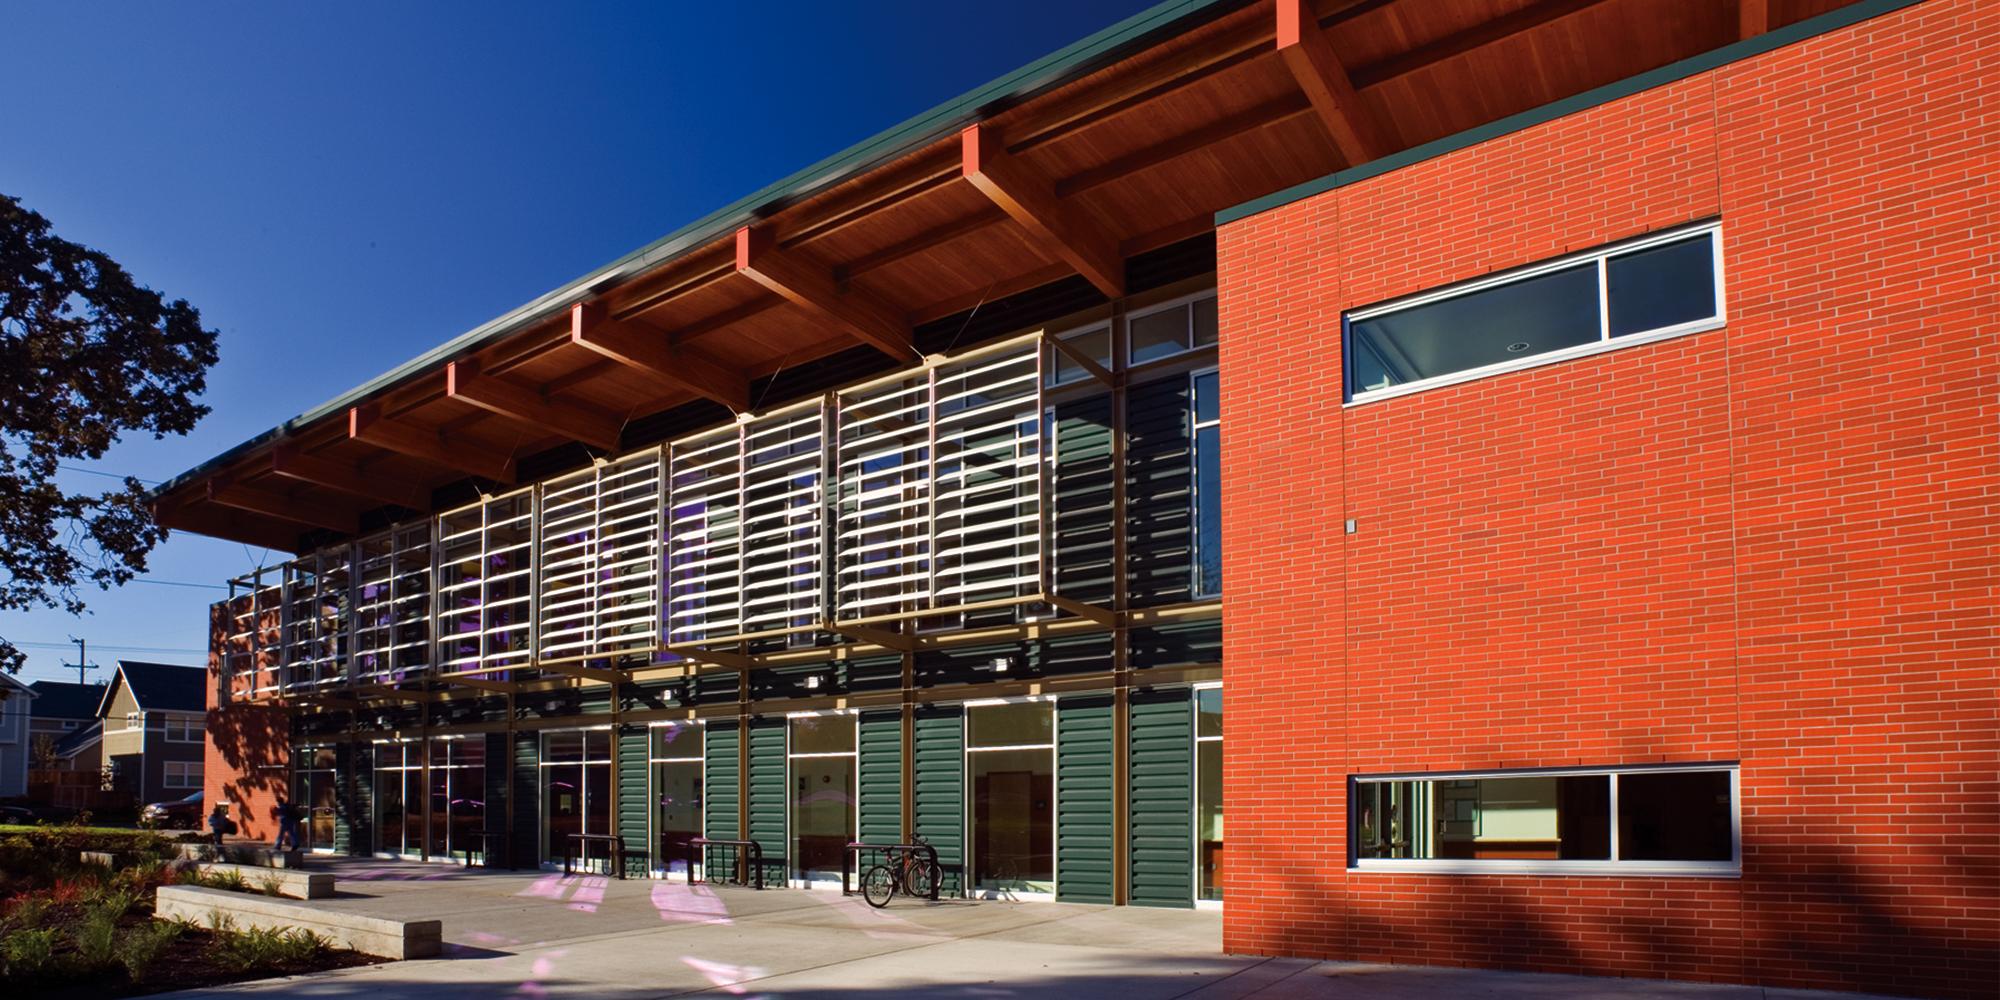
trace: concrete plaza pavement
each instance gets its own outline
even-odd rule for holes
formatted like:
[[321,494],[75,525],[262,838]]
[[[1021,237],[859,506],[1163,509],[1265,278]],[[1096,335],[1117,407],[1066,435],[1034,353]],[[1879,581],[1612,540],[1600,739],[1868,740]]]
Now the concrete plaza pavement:
[[311,867],[336,873],[339,894],[312,905],[397,917],[442,919],[445,956],[179,993],[178,997],[270,996],[390,1000],[504,996],[630,1000],[699,994],[824,999],[894,995],[922,998],[1044,997],[1131,1000],[1323,1000],[1457,997],[1532,1000],[1674,998],[1678,1000],[1798,1000],[1858,996],[1681,983],[1319,962],[1223,955],[1219,912],[1008,901],[895,901],[882,911],[834,891],[688,886],[684,882],[632,880],[351,859],[314,859]]

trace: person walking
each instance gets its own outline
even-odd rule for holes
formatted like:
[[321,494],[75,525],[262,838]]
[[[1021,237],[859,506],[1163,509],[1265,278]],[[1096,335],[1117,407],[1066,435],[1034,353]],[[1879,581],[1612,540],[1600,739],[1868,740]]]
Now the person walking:
[[208,817],[207,822],[210,829],[214,845],[219,848],[223,846],[224,835],[234,829],[234,824],[227,815],[225,805],[217,803]]
[[276,810],[278,829],[274,845],[274,850],[284,851],[289,840],[289,849],[296,851],[302,848],[298,809],[281,795],[277,802]]

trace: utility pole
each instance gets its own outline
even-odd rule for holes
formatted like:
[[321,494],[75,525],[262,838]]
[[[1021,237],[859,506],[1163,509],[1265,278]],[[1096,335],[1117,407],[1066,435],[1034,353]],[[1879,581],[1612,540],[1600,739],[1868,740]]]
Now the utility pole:
[[89,669],[100,669],[97,665],[88,663],[86,652],[86,640],[73,636],[69,639],[79,647],[79,660],[75,665],[79,672],[79,685],[85,684],[85,671]]

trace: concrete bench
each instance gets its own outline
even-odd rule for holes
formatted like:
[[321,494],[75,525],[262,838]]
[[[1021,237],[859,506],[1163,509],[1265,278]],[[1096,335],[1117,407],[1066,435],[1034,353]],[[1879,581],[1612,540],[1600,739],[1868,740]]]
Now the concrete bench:
[[80,862],[83,864],[100,866],[106,868],[116,868],[116,855],[111,852],[89,851],[80,851]]
[[395,959],[435,957],[442,952],[441,921],[434,919],[410,921],[321,908],[308,903],[232,891],[189,886],[164,886],[157,890],[154,913],[161,919],[183,919],[206,927],[214,914],[229,919],[237,929],[308,930],[332,941],[335,945],[371,955]]
[[304,853],[296,850],[279,851],[266,844],[251,842],[227,842],[219,849],[211,843],[186,843],[179,845],[181,856],[186,859],[204,862],[222,862],[270,868],[297,868],[303,863]]
[[315,899],[332,897],[335,890],[335,880],[332,874],[300,870],[214,862],[199,863],[198,869],[203,876],[233,872],[241,877],[249,888],[263,890],[273,885],[284,895],[297,899]]

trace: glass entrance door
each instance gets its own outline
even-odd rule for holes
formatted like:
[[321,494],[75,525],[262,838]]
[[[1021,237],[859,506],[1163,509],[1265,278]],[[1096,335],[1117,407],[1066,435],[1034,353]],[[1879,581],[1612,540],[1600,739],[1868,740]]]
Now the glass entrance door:
[[[576,730],[544,733],[541,765],[544,814],[543,862],[560,865],[569,851],[578,850],[573,835],[598,835],[611,833],[611,733],[607,730]],[[603,856],[602,847],[594,849],[594,856]]]
[[430,753],[428,853],[432,858],[453,858],[485,850],[479,835],[484,828],[485,748],[484,736],[432,740]]
[[376,838],[375,851],[380,854],[417,858],[422,856],[425,824],[424,749],[422,743],[379,743],[374,745],[374,768],[373,781]]
[[327,852],[333,851],[336,808],[336,751],[330,747],[299,748],[294,754],[295,766],[290,801],[294,809],[305,809],[305,819],[300,828],[304,850]]

